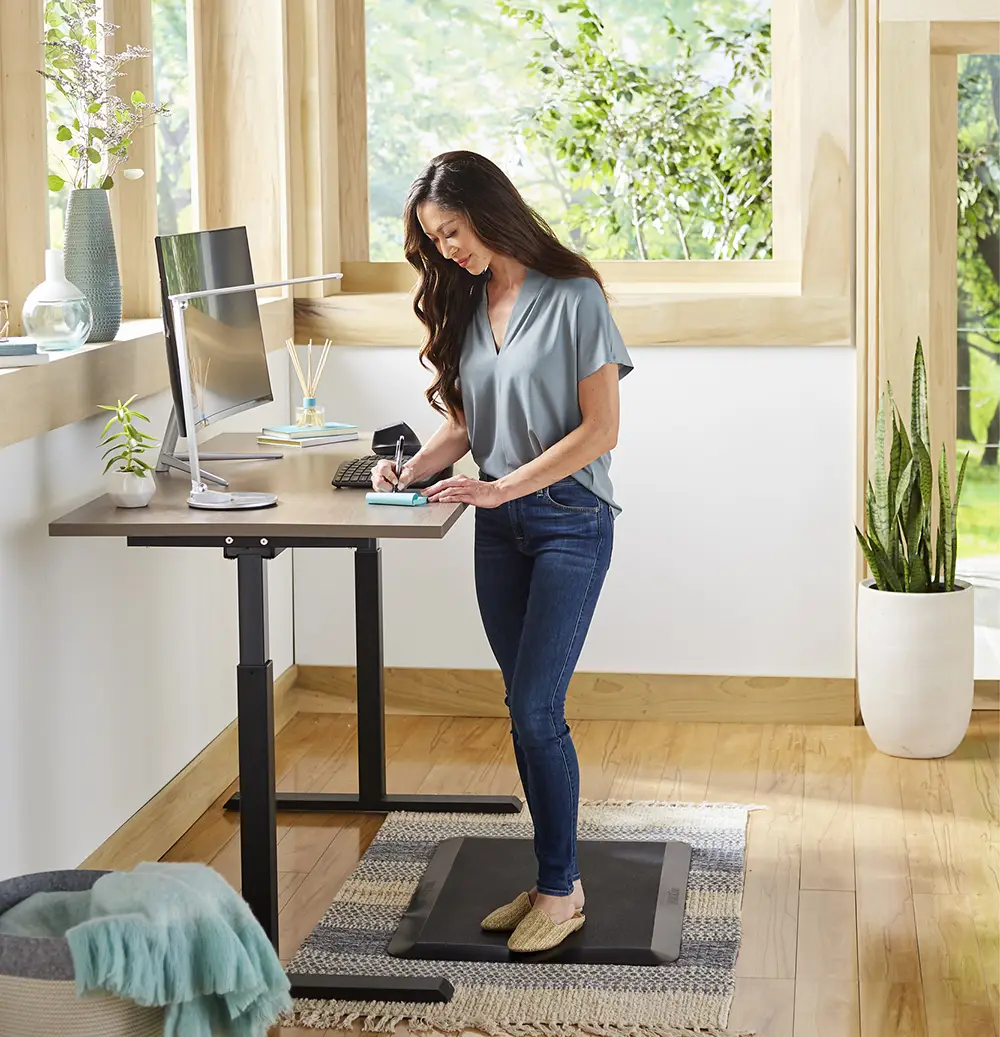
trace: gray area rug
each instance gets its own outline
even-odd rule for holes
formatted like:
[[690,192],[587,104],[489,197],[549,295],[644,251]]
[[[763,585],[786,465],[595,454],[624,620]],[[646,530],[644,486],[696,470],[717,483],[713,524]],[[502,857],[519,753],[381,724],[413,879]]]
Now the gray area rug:
[[284,1024],[316,1028],[347,1029],[359,1021],[364,1032],[390,1032],[403,1021],[411,1032],[456,1034],[466,1030],[516,1037],[570,1037],[577,1034],[614,1037],[733,1037],[726,1028],[735,985],[734,969],[739,945],[748,806],[725,804],[675,804],[640,802],[583,802],[579,817],[579,839],[688,842],[693,850],[679,960],[663,966],[571,965],[408,960],[388,956],[387,946],[439,841],[454,837],[532,838],[531,820],[526,810],[519,815],[391,813],[359,864],[289,966],[291,972],[331,974],[447,976],[456,990],[450,1003],[433,1005],[297,999]]

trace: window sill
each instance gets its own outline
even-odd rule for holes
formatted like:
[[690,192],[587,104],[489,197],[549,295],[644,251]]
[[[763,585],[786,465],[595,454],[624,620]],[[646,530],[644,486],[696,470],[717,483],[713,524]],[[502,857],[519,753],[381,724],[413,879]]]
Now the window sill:
[[[803,296],[796,283],[718,284],[612,282],[607,285],[613,314],[628,347],[681,345],[690,346],[851,345],[851,311],[850,297]],[[385,292],[341,292],[330,296],[295,299],[295,330],[297,338],[330,339],[335,345],[417,347],[425,335],[414,314],[410,292]]]
[[[0,369],[0,447],[20,442],[98,414],[99,405],[136,395],[141,399],[165,390],[170,386],[161,318],[124,320],[116,339],[110,342],[89,344],[70,352],[52,355],[48,363],[34,366]],[[284,340],[292,334],[292,301],[287,297],[261,298],[259,303],[265,344],[268,352],[284,348]]]

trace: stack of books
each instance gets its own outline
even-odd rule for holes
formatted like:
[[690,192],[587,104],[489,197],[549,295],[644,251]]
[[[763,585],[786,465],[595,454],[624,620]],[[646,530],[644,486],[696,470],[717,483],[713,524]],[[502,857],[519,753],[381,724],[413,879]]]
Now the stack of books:
[[16,336],[0,341],[0,368],[19,367],[45,363],[49,362],[49,354],[45,352],[39,352],[35,340],[22,336]]
[[262,445],[302,448],[350,441],[359,439],[358,428],[353,425],[328,421],[324,426],[301,428],[295,425],[265,427],[257,438],[257,442]]

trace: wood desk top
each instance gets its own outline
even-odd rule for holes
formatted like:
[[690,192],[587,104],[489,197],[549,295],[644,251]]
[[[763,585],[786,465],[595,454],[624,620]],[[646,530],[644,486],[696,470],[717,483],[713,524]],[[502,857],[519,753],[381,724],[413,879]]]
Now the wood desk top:
[[[188,507],[190,476],[177,470],[155,475],[158,490],[148,505],[142,508],[117,508],[106,494],[49,523],[50,536],[97,537],[162,537],[251,536],[362,539],[401,538],[441,539],[465,509],[465,505],[431,504],[412,508],[368,505],[362,489],[334,489],[330,482],[340,461],[370,454],[371,435],[362,433],[357,441],[306,448],[287,448],[281,460],[202,462],[207,469],[229,480],[229,489],[277,493],[278,505],[258,510],[214,511]],[[203,452],[220,451],[253,453],[282,452],[281,447],[257,445],[255,434],[226,433],[200,444]]]

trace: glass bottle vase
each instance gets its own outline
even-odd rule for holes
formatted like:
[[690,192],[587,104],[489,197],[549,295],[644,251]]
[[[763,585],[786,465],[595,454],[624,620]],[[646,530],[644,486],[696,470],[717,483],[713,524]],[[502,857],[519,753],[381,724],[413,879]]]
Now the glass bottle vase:
[[65,351],[77,348],[86,341],[93,325],[93,316],[90,304],[84,293],[65,277],[63,255],[59,249],[46,249],[45,254],[45,280],[29,293],[22,309],[22,324],[25,335],[34,340],[39,351],[48,352]]

